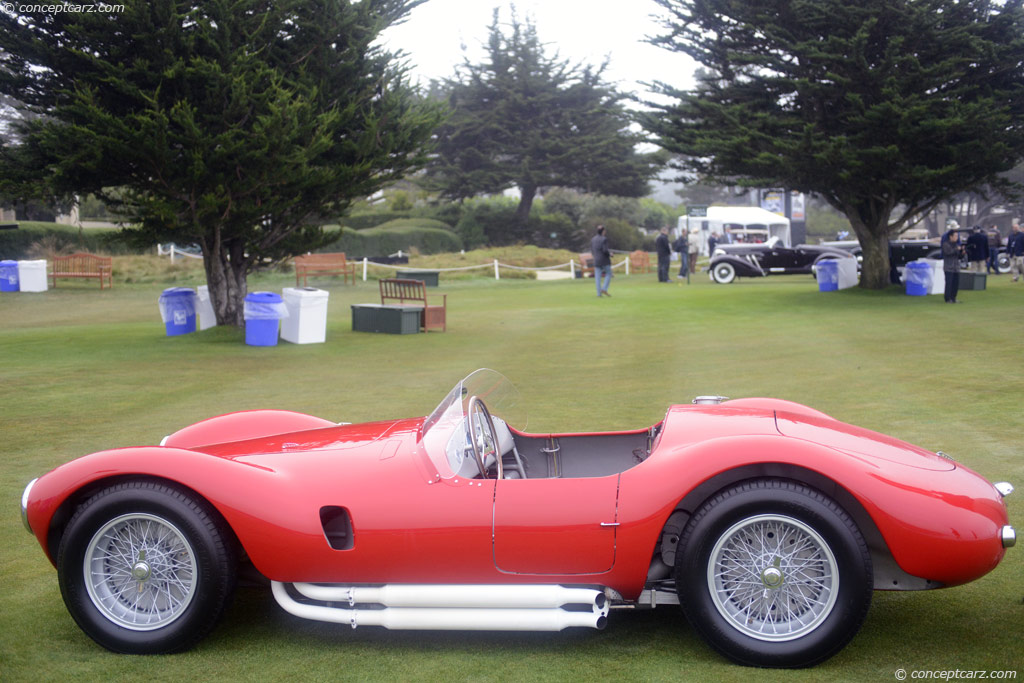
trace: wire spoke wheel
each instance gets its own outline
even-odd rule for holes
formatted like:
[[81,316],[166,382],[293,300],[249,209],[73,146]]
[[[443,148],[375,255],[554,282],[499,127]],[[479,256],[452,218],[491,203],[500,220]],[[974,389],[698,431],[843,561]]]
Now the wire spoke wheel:
[[841,650],[859,630],[870,605],[873,582],[872,560],[866,542],[853,518],[834,500],[800,482],[778,478],[753,479],[732,485],[704,502],[686,524],[677,546],[674,575],[680,604],[692,627],[714,648],[737,663],[764,667],[806,667],[822,662]]
[[723,533],[711,551],[711,560],[708,564],[707,579],[713,602],[718,612],[738,630],[759,640],[776,641],[792,640],[814,630],[830,613],[835,604],[839,586],[839,575],[835,557],[825,541],[815,530],[793,518],[777,515],[759,515],[736,523]]
[[149,514],[129,514],[115,518],[98,530],[88,545],[84,559],[85,584],[90,598],[101,614],[111,621],[129,630],[146,631],[162,627],[174,621],[183,614],[195,595],[197,586],[197,571],[195,553],[181,531],[165,519]]

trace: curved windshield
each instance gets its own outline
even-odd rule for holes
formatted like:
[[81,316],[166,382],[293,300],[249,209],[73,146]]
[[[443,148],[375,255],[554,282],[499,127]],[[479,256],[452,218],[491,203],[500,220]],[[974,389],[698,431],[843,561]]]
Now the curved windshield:
[[467,417],[469,400],[474,396],[483,401],[496,421],[500,421],[519,431],[525,430],[527,423],[527,415],[520,399],[518,391],[510,381],[498,372],[488,369],[481,369],[472,373],[455,385],[425,421],[422,430],[421,441],[427,453],[444,478],[461,474],[466,477],[466,454],[470,444],[470,437]]

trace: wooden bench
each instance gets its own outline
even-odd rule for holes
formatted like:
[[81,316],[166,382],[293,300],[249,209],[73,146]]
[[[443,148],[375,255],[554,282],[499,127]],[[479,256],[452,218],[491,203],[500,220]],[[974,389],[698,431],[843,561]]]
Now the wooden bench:
[[650,272],[651,268],[651,261],[649,252],[638,250],[630,253],[630,266],[631,272],[642,273]]
[[55,288],[57,279],[78,279],[82,278],[99,280],[101,289],[106,285],[112,288],[112,257],[104,257],[86,253],[75,253],[67,256],[57,256],[52,259],[52,268],[51,275],[53,286]]
[[355,285],[356,269],[356,264],[347,262],[345,252],[337,253],[313,253],[297,256],[294,260],[296,279],[296,286],[303,286],[307,286],[307,278],[312,275],[342,275],[345,283],[351,277],[352,284]]
[[435,328],[446,332],[446,295],[442,295],[442,305],[432,305],[428,303],[425,283],[419,280],[399,279],[381,279],[379,283],[381,300],[381,305],[386,305],[389,301],[404,304],[408,302],[423,306],[421,326],[425,332]]
[[579,254],[579,260],[581,268],[581,277],[593,276],[594,272],[593,261],[593,256],[591,253],[585,252]]

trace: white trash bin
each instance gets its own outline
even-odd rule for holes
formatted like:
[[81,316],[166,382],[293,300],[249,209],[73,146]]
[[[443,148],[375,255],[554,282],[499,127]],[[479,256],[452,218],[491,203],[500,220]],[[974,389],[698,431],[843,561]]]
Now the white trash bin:
[[207,285],[202,285],[197,288],[197,297],[196,310],[199,316],[199,327],[200,331],[210,328],[217,325],[215,312],[212,305]]
[[323,343],[326,338],[326,321],[329,292],[312,287],[283,288],[282,297],[289,315],[283,319],[281,325],[281,338],[289,342],[298,344]]
[[47,262],[44,258],[43,260],[18,260],[18,274],[21,292],[40,292],[47,291],[48,287],[47,274]]

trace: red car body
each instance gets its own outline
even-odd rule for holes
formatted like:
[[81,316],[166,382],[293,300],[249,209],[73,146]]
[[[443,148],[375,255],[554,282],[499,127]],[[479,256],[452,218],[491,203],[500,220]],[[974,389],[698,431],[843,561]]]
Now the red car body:
[[[731,498],[749,496],[744,515],[774,524],[779,517],[799,533],[806,525],[832,540],[796,502],[777,509],[775,499],[795,496],[827,502],[860,536],[869,589],[917,589],[952,586],[977,579],[996,567],[1014,538],[1001,491],[981,476],[941,455],[838,421],[804,406],[773,399],[744,399],[712,404],[671,406],[663,421],[646,430],[583,434],[535,434],[508,427],[524,477],[495,479],[470,467],[468,454],[475,439],[495,459],[512,457],[500,452],[499,420],[474,423],[459,384],[448,397],[454,421],[438,416],[348,425],[283,411],[249,411],[206,420],[167,437],[163,445],[102,451],[64,464],[33,483],[22,502],[27,523],[50,559],[63,573],[82,565],[76,556],[61,567],[67,533],[77,530],[76,510],[107,489],[151,483],[183,494],[206,508],[225,538],[267,579],[280,584],[588,587],[599,592],[599,607],[672,602],[672,584],[688,571],[676,550],[698,554],[701,520],[711,518]],[[816,641],[820,628],[802,624],[786,632],[738,634],[731,645],[708,636],[707,619],[716,613],[696,596],[679,595],[688,617],[716,648],[740,663],[775,666],[805,666],[829,657],[855,634],[867,606],[853,618],[853,631]],[[766,595],[782,581],[789,558],[777,551],[754,569]],[[154,651],[141,644],[151,631],[125,645],[95,630],[69,605],[81,625],[102,644],[120,651]],[[830,562],[830,585],[850,586],[839,550]],[[191,644],[174,640],[156,651],[175,650]],[[728,605],[711,601],[727,622]],[[202,562],[187,577],[203,574]],[[795,569],[784,580],[796,585]]]

